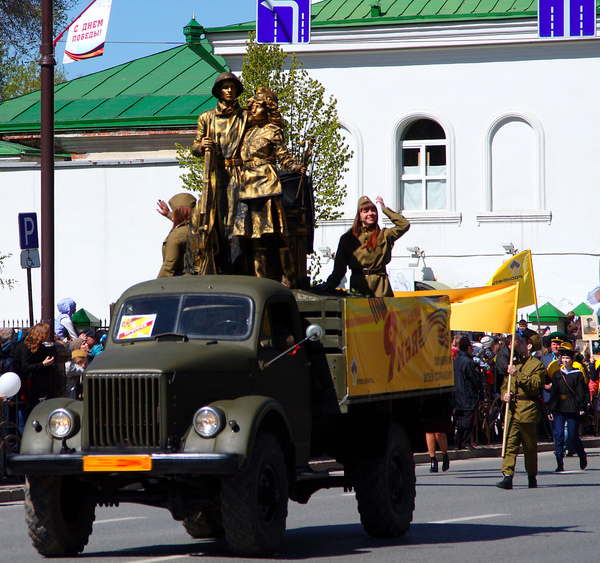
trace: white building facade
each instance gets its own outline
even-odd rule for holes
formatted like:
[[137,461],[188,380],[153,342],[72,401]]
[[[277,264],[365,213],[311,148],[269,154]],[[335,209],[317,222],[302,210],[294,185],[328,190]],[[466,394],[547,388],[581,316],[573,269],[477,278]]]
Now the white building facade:
[[[382,196],[388,206],[403,212],[411,222],[411,230],[396,243],[389,269],[413,272],[415,280],[436,279],[454,288],[484,285],[508,256],[503,245],[532,252],[539,304],[549,301],[566,313],[583,301],[599,279],[600,237],[598,233],[597,187],[600,159],[594,156],[600,139],[600,107],[595,98],[600,89],[600,44],[597,39],[538,39],[536,18],[500,19],[474,17],[469,21],[437,21],[313,27],[311,44],[293,47],[306,70],[338,100],[338,110],[354,155],[347,178],[348,189],[343,218],[318,227],[314,247],[336,249],[340,235],[351,226],[360,195]],[[164,134],[160,142],[141,144],[134,152],[127,137],[83,151],[76,161],[56,164],[56,300],[69,296],[99,318],[108,317],[108,307],[128,285],[156,276],[161,264],[160,247],[170,225],[156,212],[155,202],[182,191],[172,138]],[[15,290],[0,289],[0,319],[25,318],[27,306],[25,276],[18,259],[17,213],[40,210],[39,168],[30,163],[8,162],[0,168],[3,234],[0,251],[14,253],[1,276],[19,280]],[[216,55],[223,57],[234,72],[240,72],[248,31],[234,28],[208,31],[207,35]],[[193,129],[176,133],[179,144],[191,144]],[[322,277],[331,272],[331,262],[323,267]]]

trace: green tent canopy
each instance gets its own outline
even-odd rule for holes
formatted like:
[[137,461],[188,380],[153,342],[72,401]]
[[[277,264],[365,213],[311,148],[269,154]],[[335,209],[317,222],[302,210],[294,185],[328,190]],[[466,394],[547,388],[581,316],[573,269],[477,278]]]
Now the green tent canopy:
[[[554,323],[563,322],[567,320],[567,316],[561,311],[552,305],[552,304],[548,302],[540,307],[539,308],[539,315],[540,323]],[[537,321],[537,316],[535,311],[534,311],[528,315],[529,322]]]
[[100,319],[99,319],[83,308],[81,308],[72,315],[72,320],[74,325],[78,327],[92,327],[96,328],[102,326]]
[[593,309],[586,304],[587,303],[581,302],[576,308],[572,309],[576,316],[580,317],[584,315],[589,315],[593,314]]

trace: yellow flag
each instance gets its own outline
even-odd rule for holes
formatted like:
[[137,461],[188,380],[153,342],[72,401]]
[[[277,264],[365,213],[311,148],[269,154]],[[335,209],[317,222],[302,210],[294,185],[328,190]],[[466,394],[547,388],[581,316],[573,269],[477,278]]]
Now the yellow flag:
[[434,297],[447,294],[450,300],[451,315],[450,320],[450,329],[454,331],[476,331],[510,333],[514,332],[519,290],[519,283],[512,284],[458,289],[424,291],[412,292],[395,292],[395,296],[402,297]]
[[496,272],[487,285],[491,285],[517,283],[519,284],[518,308],[526,307],[533,304],[537,304],[535,285],[531,254],[530,250],[526,250],[514,256],[505,262]]

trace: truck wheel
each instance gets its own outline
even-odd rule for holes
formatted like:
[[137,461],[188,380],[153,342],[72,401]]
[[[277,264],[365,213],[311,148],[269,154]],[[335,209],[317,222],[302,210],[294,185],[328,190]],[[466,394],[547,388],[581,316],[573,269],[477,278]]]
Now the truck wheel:
[[267,433],[258,433],[247,469],[236,475],[222,478],[221,503],[226,540],[231,550],[238,555],[267,557],[272,555],[282,541],[286,526],[288,495],[288,482],[285,461],[279,441],[272,435]]
[[404,430],[396,423],[390,423],[388,437],[384,458],[358,462],[353,467],[355,489],[359,512],[364,529],[370,536],[378,538],[390,538],[403,536],[410,526],[415,505],[416,483],[414,460],[409,440]]
[[196,539],[209,538],[220,538],[224,533],[221,511],[219,506],[215,504],[204,508],[191,516],[187,517],[183,520],[183,525],[186,531],[191,537]]
[[57,476],[28,476],[25,483],[25,499],[26,519],[29,535],[37,552],[46,557],[70,557],[82,552],[92,532],[92,528],[95,517],[95,505],[86,494],[85,490],[72,478]]

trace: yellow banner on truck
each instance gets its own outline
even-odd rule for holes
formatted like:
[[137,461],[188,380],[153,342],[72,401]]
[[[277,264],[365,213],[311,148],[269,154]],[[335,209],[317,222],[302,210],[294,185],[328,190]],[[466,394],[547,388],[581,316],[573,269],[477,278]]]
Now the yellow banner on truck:
[[451,387],[454,383],[451,351],[450,304],[448,296],[422,297],[411,297],[397,298],[348,299],[345,303],[346,365],[348,376],[348,397]]

